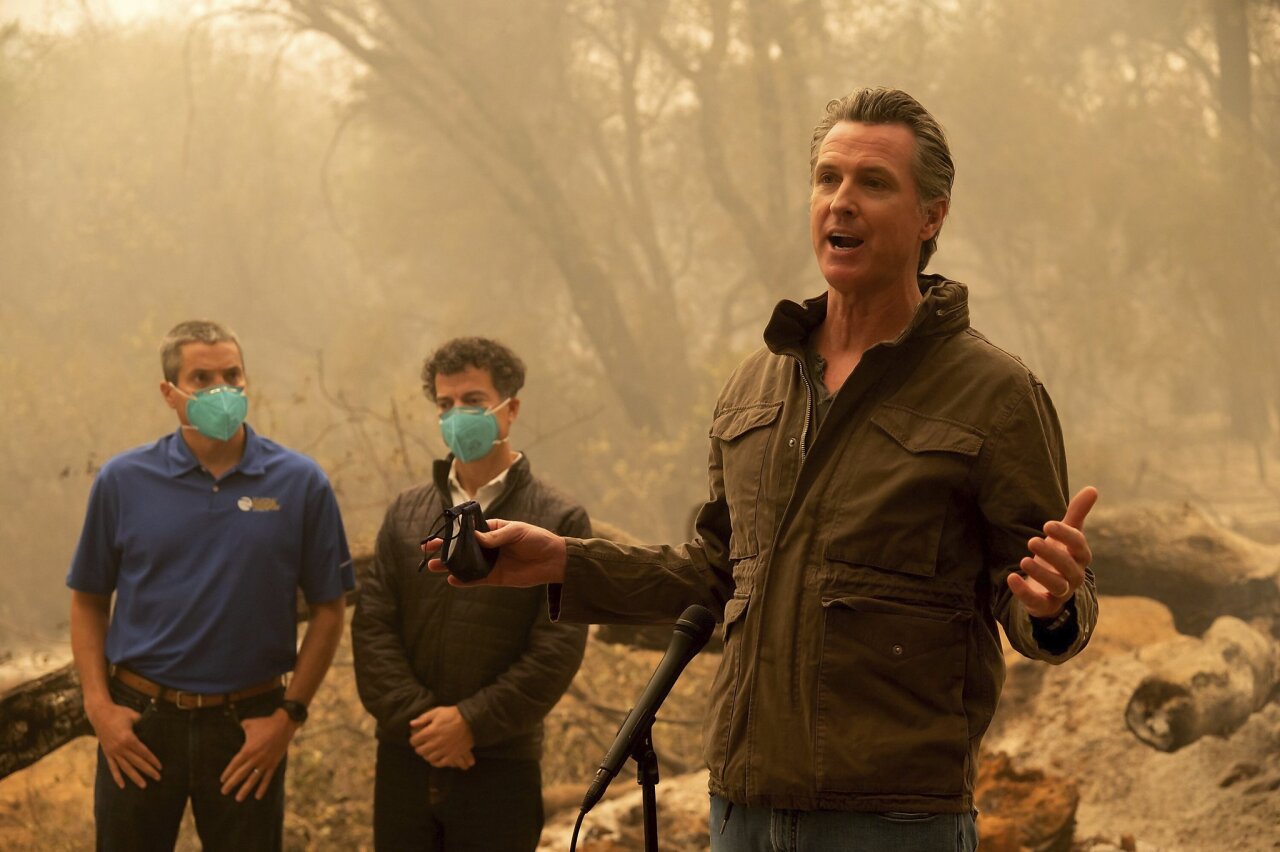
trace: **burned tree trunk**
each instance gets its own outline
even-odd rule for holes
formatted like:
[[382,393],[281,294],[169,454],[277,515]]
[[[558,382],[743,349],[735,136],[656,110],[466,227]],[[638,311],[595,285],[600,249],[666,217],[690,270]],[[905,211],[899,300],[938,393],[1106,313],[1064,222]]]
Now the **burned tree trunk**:
[[28,766],[72,739],[93,733],[83,709],[79,678],[74,666],[70,665],[14,688],[0,698],[0,779]]
[[1129,702],[1124,715],[1129,729],[1141,740],[1159,751],[1173,752],[1206,735],[1227,736],[1240,727],[1250,715],[1266,704],[1278,681],[1279,645],[1269,636],[1263,634],[1236,618],[1226,616],[1215,621],[1202,639],[1184,637],[1147,648],[1142,656],[1155,662],[1154,672],[1140,683]]
[[1169,607],[1179,632],[1200,636],[1221,615],[1232,615],[1245,620],[1258,617],[1280,621],[1280,547],[1263,545],[1230,531],[1189,505],[1129,507],[1094,513],[1087,529],[1093,552],[1098,591],[1102,594],[1151,597]]

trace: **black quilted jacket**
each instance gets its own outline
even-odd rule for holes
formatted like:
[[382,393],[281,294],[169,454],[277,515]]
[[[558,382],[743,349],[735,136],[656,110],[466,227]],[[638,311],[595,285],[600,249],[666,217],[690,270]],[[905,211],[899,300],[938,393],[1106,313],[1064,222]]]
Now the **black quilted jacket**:
[[[452,457],[436,462],[433,482],[403,491],[389,507],[377,539],[375,561],[360,581],[360,595],[352,623],[357,685],[363,705],[377,720],[377,737],[384,742],[408,745],[409,721],[434,706],[456,705],[475,736],[474,756],[480,758],[531,759],[540,758],[543,719],[570,684],[584,656],[586,627],[549,622],[545,588],[518,589],[486,588],[459,590],[446,583],[446,575],[417,570],[423,556],[418,546],[450,503],[448,481]],[[521,457],[508,473],[505,491],[488,507],[487,517],[530,522],[566,536],[590,537],[590,522],[583,508],[532,476],[526,455]]]

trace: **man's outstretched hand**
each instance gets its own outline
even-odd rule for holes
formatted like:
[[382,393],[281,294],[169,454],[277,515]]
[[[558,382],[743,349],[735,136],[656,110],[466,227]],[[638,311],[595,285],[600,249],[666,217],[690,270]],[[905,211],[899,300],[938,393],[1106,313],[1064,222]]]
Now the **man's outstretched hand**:
[[[566,550],[564,538],[542,528],[527,523],[488,519],[489,532],[475,532],[476,539],[482,547],[499,549],[499,556],[493,569],[485,579],[465,584],[452,575],[447,579],[450,584],[461,587],[492,585],[522,588],[551,583],[563,583],[565,574]],[[438,537],[422,545],[423,552],[430,556],[440,549],[442,542]],[[440,559],[430,558],[427,568],[434,572],[444,572],[448,569]]]
[[1032,616],[1043,619],[1056,617],[1084,580],[1086,571],[1093,558],[1083,529],[1085,518],[1098,499],[1096,487],[1088,486],[1079,491],[1071,501],[1062,520],[1046,522],[1043,536],[1029,539],[1028,548],[1032,555],[1021,559],[1020,567],[1026,576],[1011,572],[1007,581],[1010,590]]

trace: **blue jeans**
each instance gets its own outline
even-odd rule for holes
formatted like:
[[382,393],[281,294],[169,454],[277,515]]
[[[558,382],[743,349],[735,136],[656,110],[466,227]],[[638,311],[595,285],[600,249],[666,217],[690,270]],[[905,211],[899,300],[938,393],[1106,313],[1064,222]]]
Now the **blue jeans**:
[[174,849],[186,803],[190,799],[202,847],[210,852],[233,850],[240,852],[276,852],[282,849],[285,760],[279,765],[264,798],[235,802],[235,792],[223,796],[219,776],[245,741],[239,719],[271,715],[283,697],[283,688],[230,705],[196,710],[181,710],[166,702],[156,701],[114,680],[109,684],[113,700],[143,714],[133,728],[140,739],[156,756],[162,765],[160,781],[148,779],[146,789],[139,788],[126,777],[124,790],[117,786],[99,748],[94,803],[98,852],[129,850],[170,852]]
[[725,823],[728,801],[712,795],[710,811],[711,852],[974,852],[977,847],[976,819],[972,813],[906,814],[885,814],[831,811],[803,811],[734,805]]

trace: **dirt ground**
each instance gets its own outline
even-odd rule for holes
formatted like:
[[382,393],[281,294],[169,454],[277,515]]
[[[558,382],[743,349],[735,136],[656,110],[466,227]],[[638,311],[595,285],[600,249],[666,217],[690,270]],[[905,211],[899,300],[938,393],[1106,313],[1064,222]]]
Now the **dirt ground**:
[[[1208,737],[1170,755],[1143,746],[1124,726],[1122,711],[1133,689],[1147,671],[1139,650],[1174,635],[1167,609],[1146,598],[1103,598],[1101,625],[1088,650],[1064,666],[1052,667],[1011,656],[1004,699],[984,747],[1010,754],[1016,763],[1074,781],[1080,790],[1075,849],[1102,852],[1126,845],[1140,852],[1203,852],[1280,849],[1280,701],[1272,701],[1229,738]],[[300,733],[290,754],[286,848],[293,850],[369,850],[374,726],[356,699],[349,645],[344,644],[307,724]],[[548,717],[544,782],[549,809],[564,808],[549,818],[542,849],[566,849],[578,801],[627,708],[648,679],[661,654],[593,641],[574,688]],[[80,850],[92,847],[92,781],[96,744],[82,738],[0,783],[0,850]],[[695,660],[667,702],[655,733],[664,778],[659,786],[663,849],[707,849],[705,771],[700,770],[698,745],[704,697],[719,658],[706,653]],[[633,778],[625,774],[612,784],[609,797],[588,816],[579,848],[583,852],[620,852],[640,848],[640,797]],[[189,823],[178,848],[199,848]]]

